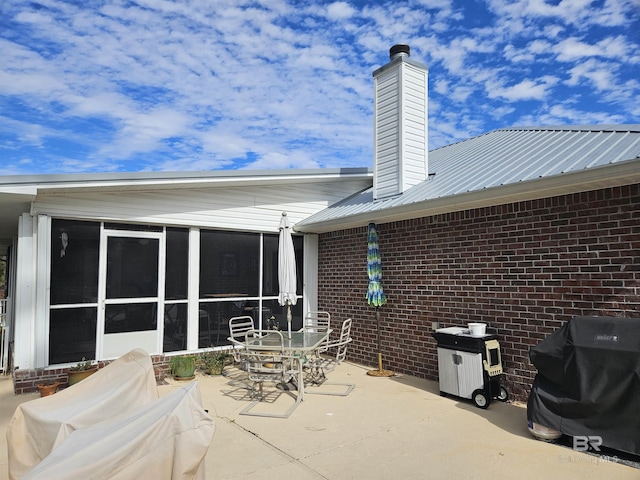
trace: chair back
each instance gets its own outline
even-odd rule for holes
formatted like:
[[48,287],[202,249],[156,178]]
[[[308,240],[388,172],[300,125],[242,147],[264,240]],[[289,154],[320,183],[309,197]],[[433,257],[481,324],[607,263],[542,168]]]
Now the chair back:
[[[252,316],[239,316],[237,317],[233,317],[229,319],[229,327],[230,335],[229,339],[235,346],[242,345],[245,341],[247,331],[254,331],[254,321]],[[234,361],[240,362],[240,357],[236,348],[233,352]]]
[[284,337],[282,332],[278,330],[264,329],[247,329],[245,332],[241,340],[243,344],[244,350],[253,351],[260,349],[260,347],[250,346],[249,342],[253,339],[273,334],[271,337],[275,336],[276,340],[269,343],[271,343],[268,349],[270,352],[274,352],[280,354],[284,354]]
[[[293,355],[285,353],[284,338],[280,331],[272,330],[250,330],[246,332],[244,348],[239,350],[241,360],[246,367],[248,379],[252,382],[250,389],[254,401],[240,412],[241,415],[250,415],[267,417],[288,418],[302,400],[303,388],[301,365],[300,359]],[[298,381],[298,391],[294,402],[285,413],[276,413],[253,411],[254,406],[268,398],[263,391],[263,384],[268,382],[279,384],[284,384],[295,377]],[[276,388],[272,390],[271,395],[275,394],[277,398],[282,392]],[[273,397],[268,403],[273,403]],[[288,395],[292,392],[285,391]],[[269,337],[264,339],[259,337]]]
[[325,330],[330,328],[330,314],[325,311],[309,311],[305,316],[303,324],[303,328],[306,330],[311,331]]
[[246,332],[250,330],[254,330],[254,322],[253,317],[249,316],[239,316],[237,317],[233,317],[229,319],[229,324],[230,338],[238,342],[244,342]]
[[[305,315],[303,323],[303,331],[316,332],[330,331],[331,325],[330,316],[329,312],[323,311],[310,311]],[[318,347],[318,353],[322,353],[328,351],[330,340],[330,336],[327,336],[327,339]]]
[[341,327],[340,336],[336,342],[334,342],[329,346],[337,348],[336,357],[336,363],[339,363],[345,360],[347,351],[348,345],[352,340],[350,336],[350,332],[352,323],[352,319],[348,318],[343,322]]
[[[273,382],[286,382],[291,378],[293,368],[292,361],[293,357],[285,354],[283,334],[279,331],[269,330],[248,330],[245,335],[245,349],[240,351],[241,356],[246,363],[248,376],[250,380],[262,382],[268,381]],[[270,342],[269,349],[259,347],[254,347],[250,348],[249,343],[252,338],[267,336],[265,335],[276,336],[276,342]]]

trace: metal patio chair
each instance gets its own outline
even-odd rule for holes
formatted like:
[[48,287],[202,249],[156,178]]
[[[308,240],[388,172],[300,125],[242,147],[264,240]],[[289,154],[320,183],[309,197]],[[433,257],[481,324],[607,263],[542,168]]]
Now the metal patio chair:
[[240,316],[229,318],[229,327],[230,335],[228,339],[234,347],[232,351],[234,362],[242,364],[241,354],[238,352],[245,347],[246,335],[247,331],[254,331],[254,321],[252,316],[245,315],[247,316]]
[[300,330],[316,331],[316,329],[330,329],[330,316],[329,312],[323,311],[309,311],[305,316],[303,322],[303,328]]
[[[326,331],[331,333],[331,321],[329,312],[323,311],[310,311],[305,316],[303,320],[303,327],[298,331],[321,332]],[[328,335],[326,340],[318,349],[316,353],[321,353],[327,351],[330,338]]]
[[[247,415],[280,418],[288,418],[300,403],[302,399],[301,392],[302,385],[297,385],[298,391],[295,395],[287,389],[278,390],[277,385],[287,386],[290,380],[299,380],[300,368],[300,362],[298,358],[285,352],[284,345],[284,338],[281,332],[272,330],[251,330],[246,332],[245,343],[245,348],[239,351],[241,360],[246,367],[248,378],[251,383],[250,389],[251,403],[240,412],[241,415]],[[253,408],[262,403],[273,403],[283,393],[296,396],[295,401],[285,413],[271,413],[263,411],[258,412]],[[266,335],[277,336],[279,341],[268,350],[252,349],[249,344],[252,338],[259,337]],[[265,382],[274,384],[273,392],[265,393],[264,386]]]
[[[356,384],[327,382],[326,372],[332,372],[341,362],[345,360],[348,347],[352,340],[350,332],[353,319],[349,318],[343,321],[339,336],[336,340],[331,340],[322,347],[314,357],[308,358],[305,366],[307,369],[307,382],[313,386],[330,385],[347,387],[346,390],[338,392],[332,391],[314,391],[308,388],[307,393],[316,394],[347,396],[354,388]],[[335,354],[329,355],[328,351],[335,351]]]

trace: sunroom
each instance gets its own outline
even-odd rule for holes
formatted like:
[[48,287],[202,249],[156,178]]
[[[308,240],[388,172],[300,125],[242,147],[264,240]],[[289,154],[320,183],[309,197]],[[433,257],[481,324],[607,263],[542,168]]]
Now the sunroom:
[[[7,368],[15,372],[16,392],[28,391],[38,377],[55,370],[62,372],[83,358],[109,362],[134,348],[143,348],[160,361],[176,352],[195,352],[228,345],[228,319],[234,316],[249,315],[262,328],[287,325],[283,310],[278,301],[279,286],[277,277],[278,227],[284,212],[292,225],[342,199],[371,186],[373,174],[367,169],[327,169],[313,170],[254,172],[207,172],[56,175],[0,178],[1,237],[8,258],[7,337],[12,346]],[[297,301],[293,309],[293,328],[300,327],[304,313],[317,307],[317,234],[294,234],[297,269]]]

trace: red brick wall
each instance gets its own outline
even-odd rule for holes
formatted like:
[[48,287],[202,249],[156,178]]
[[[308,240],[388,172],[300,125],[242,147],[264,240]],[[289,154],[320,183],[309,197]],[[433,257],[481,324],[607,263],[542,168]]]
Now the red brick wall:
[[[41,368],[32,370],[18,370],[13,372],[14,394],[21,394],[32,393],[38,391],[37,384],[48,384],[56,381],[60,382],[60,388],[66,388],[68,385],[68,368],[56,368],[46,369]],[[156,382],[163,385],[165,377],[169,376],[169,362],[170,358],[163,355],[151,355]],[[100,369],[106,366],[112,361],[100,361],[96,363]]]
[[[383,264],[383,284],[389,303],[380,309],[384,368],[437,380],[436,342],[432,337],[432,322],[439,322],[440,327],[462,325],[472,321],[480,321],[497,330],[502,349],[506,385],[515,399],[526,400],[535,372],[528,358],[529,348],[575,315],[594,315],[640,317],[640,184],[478,209],[377,225]],[[368,306],[365,298],[368,282],[366,270],[367,236],[366,227],[320,235],[319,282],[319,309],[331,311],[333,319],[353,318],[352,338],[348,359],[368,365],[377,366],[375,309]]]

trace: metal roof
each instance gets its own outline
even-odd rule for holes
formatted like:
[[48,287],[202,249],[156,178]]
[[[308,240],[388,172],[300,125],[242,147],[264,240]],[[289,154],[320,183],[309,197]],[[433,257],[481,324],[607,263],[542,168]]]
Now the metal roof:
[[317,233],[365,225],[371,221],[380,223],[512,202],[640,182],[640,125],[577,125],[579,126],[515,127],[497,130],[463,141],[430,151],[428,161],[429,178],[398,196],[374,201],[372,189],[368,189],[295,224],[295,230]]

